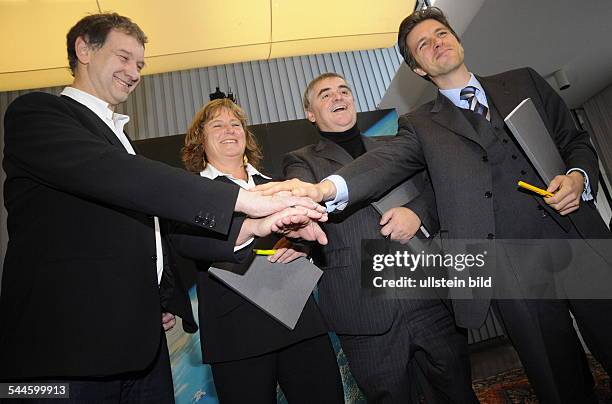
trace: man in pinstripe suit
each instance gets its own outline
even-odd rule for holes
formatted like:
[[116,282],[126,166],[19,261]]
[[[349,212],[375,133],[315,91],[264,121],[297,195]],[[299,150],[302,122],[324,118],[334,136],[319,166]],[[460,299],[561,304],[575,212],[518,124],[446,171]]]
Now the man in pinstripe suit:
[[[324,229],[330,243],[320,249],[318,263],[325,272],[319,285],[320,307],[332,330],[338,334],[352,373],[369,402],[386,403],[418,402],[419,395],[423,394],[428,402],[468,403],[477,401],[472,389],[466,336],[459,332],[447,307],[439,300],[390,299],[375,295],[372,290],[360,288],[361,239],[382,239],[386,237],[403,242],[414,236],[419,230],[421,223],[433,234],[438,228],[434,194],[427,181],[421,195],[405,206],[393,208],[381,217],[368,201],[354,206],[330,218]],[[283,163],[285,177],[316,183],[367,151],[377,147],[381,144],[361,135],[356,123],[356,113],[351,89],[342,76],[334,73],[326,73],[314,79],[307,87],[303,99],[307,117],[317,128],[321,136],[319,142],[292,152],[285,156]]]

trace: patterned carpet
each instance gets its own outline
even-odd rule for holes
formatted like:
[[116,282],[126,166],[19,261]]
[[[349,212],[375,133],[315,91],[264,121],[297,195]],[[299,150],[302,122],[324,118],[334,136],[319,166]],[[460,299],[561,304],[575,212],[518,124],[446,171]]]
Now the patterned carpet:
[[[487,378],[476,380],[473,383],[474,390],[479,399],[482,404],[537,404],[538,402],[523,370],[520,368],[507,371]],[[596,392],[599,399],[600,403],[612,403],[612,395],[610,391],[610,380],[603,369],[600,364],[591,357],[589,358],[590,365],[596,382]]]

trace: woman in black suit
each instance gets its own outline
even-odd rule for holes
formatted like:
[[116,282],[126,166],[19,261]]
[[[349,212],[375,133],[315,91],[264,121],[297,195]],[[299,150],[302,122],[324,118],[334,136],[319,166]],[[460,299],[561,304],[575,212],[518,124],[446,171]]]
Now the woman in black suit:
[[[176,250],[185,257],[195,259],[198,269],[197,286],[199,319],[203,361],[211,365],[216,389],[221,403],[276,403],[277,382],[290,403],[344,403],[339,371],[326,326],[311,295],[294,330],[290,330],[210,275],[207,271],[212,263],[197,259],[204,255],[200,245],[192,242],[189,228],[181,227],[170,238]],[[183,150],[183,161],[188,170],[218,181],[233,182],[247,190],[270,179],[256,169],[262,157],[253,134],[247,129],[245,112],[228,98],[208,102],[196,115],[187,133]],[[246,258],[252,251],[254,238],[261,233],[259,229],[267,218],[257,219],[235,216],[232,225],[236,227],[227,239],[217,239],[218,247],[214,255],[233,262]],[[291,248],[283,248],[271,259],[287,262],[303,254]]]

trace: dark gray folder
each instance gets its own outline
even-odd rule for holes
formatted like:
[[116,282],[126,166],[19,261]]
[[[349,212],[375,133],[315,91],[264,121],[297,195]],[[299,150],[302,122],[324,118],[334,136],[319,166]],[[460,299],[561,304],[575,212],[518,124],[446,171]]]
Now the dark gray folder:
[[372,206],[382,215],[391,208],[402,206],[416,198],[420,194],[424,184],[423,173],[418,173],[399,185],[377,201],[372,202]]
[[562,175],[566,173],[566,168],[557,147],[552,138],[534,105],[529,97],[520,103],[504,120],[506,124],[517,140],[531,162],[534,166],[537,172],[547,186],[556,175]]
[[304,257],[295,260],[287,264],[269,262],[266,256],[256,256],[245,273],[241,274],[215,267],[209,268],[209,272],[229,287],[290,329],[294,329],[309,297],[322,274],[321,270]]
[[[377,201],[371,203],[381,216],[387,211],[393,208],[402,206],[410,202],[419,196],[424,186],[424,178],[425,172],[421,172],[416,174],[393,189]],[[421,226],[420,230],[428,239],[431,235],[424,226]]]

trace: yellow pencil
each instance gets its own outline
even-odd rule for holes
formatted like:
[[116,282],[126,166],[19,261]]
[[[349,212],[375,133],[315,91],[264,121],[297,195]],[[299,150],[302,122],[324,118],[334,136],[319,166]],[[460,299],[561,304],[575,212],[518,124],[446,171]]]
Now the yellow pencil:
[[522,181],[518,181],[518,186],[536,193],[546,198],[546,197],[550,197],[554,196],[554,194],[550,192],[527,183],[526,183]]
[[270,256],[276,254],[276,250],[274,249],[270,250],[254,249],[253,248],[253,252],[257,255],[263,255]]

